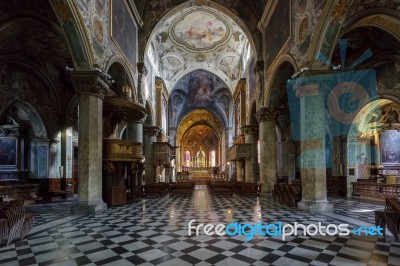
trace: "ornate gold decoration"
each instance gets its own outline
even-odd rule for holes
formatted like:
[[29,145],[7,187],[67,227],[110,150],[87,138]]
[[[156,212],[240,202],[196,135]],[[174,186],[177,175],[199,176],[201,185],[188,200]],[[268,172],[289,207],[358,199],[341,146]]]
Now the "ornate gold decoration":
[[138,142],[130,141],[126,140],[110,139],[104,139],[103,149],[104,157],[103,155],[104,160],[113,161],[135,161],[143,158],[143,144]]
[[113,144],[112,147],[112,153],[119,154],[128,154],[132,152],[132,147],[128,145],[122,144]]
[[332,12],[333,19],[336,21],[340,19],[341,17],[347,13],[349,6],[348,1],[346,0],[339,0],[338,4],[335,6]]
[[100,19],[96,16],[94,16],[93,19],[92,23],[93,25],[93,29],[94,35],[96,39],[100,44],[104,44],[104,32],[103,25]]
[[280,114],[280,110],[281,111],[279,108],[265,107],[256,112],[256,118],[258,123],[268,121],[272,121],[277,119]]
[[257,125],[244,125],[240,127],[241,134],[244,135],[257,135],[259,130],[259,126]]
[[162,129],[158,126],[145,126],[144,129],[144,134],[148,136],[158,136],[160,134],[161,130]]
[[71,81],[76,91],[80,94],[89,94],[94,95],[104,100],[105,95],[109,92],[109,82],[106,77],[102,75],[96,71],[76,71],[71,73]]
[[386,130],[392,129],[395,130],[400,130],[400,106],[396,103],[394,102],[384,107],[382,111],[382,115],[383,129]]

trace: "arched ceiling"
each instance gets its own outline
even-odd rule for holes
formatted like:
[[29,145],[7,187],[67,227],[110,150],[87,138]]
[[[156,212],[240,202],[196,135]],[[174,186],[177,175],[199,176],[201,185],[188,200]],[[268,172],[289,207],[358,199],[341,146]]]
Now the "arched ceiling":
[[247,62],[251,56],[251,48],[248,38],[240,26],[231,18],[214,8],[205,5],[197,6],[184,5],[170,11],[155,27],[146,48],[146,54],[149,58],[158,75],[163,79],[168,89],[171,90],[182,77],[191,72],[198,69],[204,69],[220,77],[229,87],[233,91],[245,68]]
[[184,117],[177,128],[177,135],[176,140],[178,145],[183,138],[184,134],[192,127],[200,125],[204,125],[209,127],[219,135],[217,136],[222,136],[225,128],[223,122],[217,117],[212,113],[206,110],[202,109],[196,109]]
[[216,149],[218,146],[218,137],[214,130],[210,127],[206,125],[196,125],[187,130],[184,135],[182,142],[182,146],[186,148],[191,147],[197,147],[201,146],[203,149],[207,150]]

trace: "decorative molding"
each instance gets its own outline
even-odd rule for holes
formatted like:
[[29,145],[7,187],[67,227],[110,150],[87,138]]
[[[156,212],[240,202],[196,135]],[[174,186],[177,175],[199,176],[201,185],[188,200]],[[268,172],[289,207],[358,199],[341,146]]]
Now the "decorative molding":
[[382,125],[383,130],[400,130],[400,106],[396,103],[394,102],[384,107],[382,111],[382,117],[383,127]]
[[265,108],[262,108],[256,112],[256,118],[258,123],[264,122],[267,121],[272,121],[277,120],[277,119],[281,112],[281,109],[277,108],[267,107],[263,107]]
[[336,4],[336,5],[332,11],[332,15],[334,20],[337,21],[346,14],[349,8],[348,0],[339,0],[338,4]]
[[90,94],[98,97],[103,99],[109,90],[110,83],[106,76],[97,71],[76,71],[71,73],[71,81],[75,89],[79,95]]
[[255,125],[244,125],[240,127],[241,134],[244,135],[257,135],[259,131],[259,127],[256,123]]
[[144,134],[148,136],[158,136],[161,132],[161,128],[158,126],[144,126]]

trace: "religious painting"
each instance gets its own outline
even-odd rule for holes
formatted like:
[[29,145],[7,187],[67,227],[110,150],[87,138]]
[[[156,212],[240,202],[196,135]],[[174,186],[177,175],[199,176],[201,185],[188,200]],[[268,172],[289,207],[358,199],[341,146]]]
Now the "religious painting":
[[170,113],[169,126],[176,126],[185,115],[196,109],[205,109],[214,113],[227,125],[227,118],[229,114],[229,106],[232,101],[232,97],[227,85],[223,80],[214,74],[205,70],[196,70],[187,74],[178,81],[172,90],[170,98],[170,103],[172,107]]
[[225,40],[228,35],[229,28],[224,21],[220,20],[217,15],[208,11],[194,11],[196,12],[191,12],[182,19],[177,22],[173,27],[173,37],[190,48],[199,49],[203,49],[210,48],[214,46],[224,40]]
[[125,0],[111,0],[111,37],[117,47],[134,69],[136,69],[136,63],[137,41],[137,27],[132,14]]
[[400,164],[400,133],[396,130],[386,130],[388,131],[381,132],[380,135],[381,158],[381,163],[384,164]]
[[17,164],[17,138],[11,137],[1,137],[0,140],[0,168],[16,168]]
[[284,48],[290,37],[291,31],[291,0],[285,1],[276,1],[278,2],[270,19],[265,30],[265,61],[267,70],[271,65],[282,49]]

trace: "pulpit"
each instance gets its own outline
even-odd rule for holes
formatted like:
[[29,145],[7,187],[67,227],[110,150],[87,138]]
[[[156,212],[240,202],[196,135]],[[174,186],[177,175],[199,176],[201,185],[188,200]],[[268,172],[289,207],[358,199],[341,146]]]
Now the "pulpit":
[[124,205],[128,203],[128,200],[134,200],[136,188],[141,185],[141,174],[137,174],[141,169],[140,162],[143,158],[143,145],[137,142],[124,140],[112,139],[104,139],[103,150],[103,200],[109,205]]

